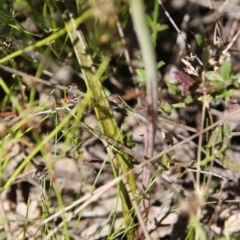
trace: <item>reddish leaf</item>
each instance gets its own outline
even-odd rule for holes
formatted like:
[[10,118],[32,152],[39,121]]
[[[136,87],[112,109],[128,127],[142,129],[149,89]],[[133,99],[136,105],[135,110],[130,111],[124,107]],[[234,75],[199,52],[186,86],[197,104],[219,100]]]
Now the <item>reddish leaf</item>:
[[190,77],[183,72],[179,71],[174,71],[173,73],[176,78],[183,87],[187,90],[193,85],[195,81]]

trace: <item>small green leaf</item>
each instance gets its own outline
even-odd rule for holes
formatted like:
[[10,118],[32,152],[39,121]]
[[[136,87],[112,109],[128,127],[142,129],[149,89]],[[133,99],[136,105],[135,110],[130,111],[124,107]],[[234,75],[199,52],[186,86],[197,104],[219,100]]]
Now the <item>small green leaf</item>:
[[234,77],[236,76],[232,77],[232,83],[234,87],[234,88],[238,88],[239,87],[239,83],[240,83],[238,80],[240,78],[236,78]]
[[157,64],[157,69],[159,69],[166,64],[165,63],[164,61],[159,61]]
[[167,86],[170,91],[174,94],[176,95],[180,95],[181,93],[181,92],[176,84],[168,83],[167,82]]
[[10,88],[11,90],[16,91],[20,91],[21,89],[20,85],[16,83],[17,84],[13,84]]
[[232,77],[234,78],[232,79],[239,80],[240,80],[240,73],[238,73]]
[[222,99],[226,101],[229,101],[233,94],[233,91],[235,90],[231,89],[229,90],[225,88],[224,90],[223,88],[221,92],[216,94],[214,98],[215,103],[218,99]]
[[208,47],[208,43],[206,42],[206,38],[202,36],[201,36],[198,34],[196,34],[195,37],[198,47],[199,46],[202,48],[207,48]]
[[151,17],[151,15],[150,17],[147,13],[146,15],[146,19],[149,26],[152,26],[153,21]]
[[146,86],[146,81],[142,81],[139,83],[139,87],[143,87]]
[[163,168],[159,168],[157,171],[158,174],[162,174],[164,171],[164,169]]
[[214,81],[212,82],[213,90],[216,91],[220,90],[225,89],[225,83],[220,81]]
[[139,61],[142,62],[143,62],[143,57],[142,56],[138,56]]
[[162,166],[166,169],[168,169],[170,165],[170,159],[167,155],[163,155],[162,160]]
[[192,102],[193,102],[193,100],[192,96],[188,95],[186,96],[185,96],[184,100],[183,98],[184,103],[188,105],[189,104]]
[[142,80],[146,80],[146,74],[144,69],[136,69],[136,71],[138,75]]
[[132,141],[133,137],[132,133],[128,133],[127,135],[127,139],[128,141]]
[[168,25],[162,24],[157,24],[155,27],[155,30],[156,28],[157,32],[160,32],[168,29],[169,28]]
[[127,134],[124,138],[124,142],[125,144],[128,148],[132,148],[136,146],[136,144],[134,144],[132,140],[133,140],[133,137],[131,133]]
[[223,76],[222,78],[221,74],[218,73],[213,71],[209,71],[205,73],[205,78],[206,76],[207,80],[215,82],[213,81],[224,81]]
[[150,17],[152,16],[146,15],[147,22],[148,24],[151,28],[153,32],[160,32],[165,30],[168,29],[168,25],[157,23],[155,23],[153,19]]
[[165,105],[160,107],[159,109],[158,107],[158,110],[167,114],[167,115],[171,115],[172,112],[172,108],[171,104],[165,104]]
[[231,74],[232,64],[230,60],[228,58],[224,63],[221,68],[221,75],[224,80],[225,80],[229,79]]
[[181,102],[181,103],[172,104],[171,106],[174,108],[185,108],[186,107],[185,103]]

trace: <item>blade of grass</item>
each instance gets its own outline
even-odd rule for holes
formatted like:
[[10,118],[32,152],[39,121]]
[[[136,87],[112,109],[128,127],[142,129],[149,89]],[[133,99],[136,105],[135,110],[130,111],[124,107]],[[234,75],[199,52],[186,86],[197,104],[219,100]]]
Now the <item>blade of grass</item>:
[[[77,57],[79,64],[86,66],[86,69],[82,69],[82,71],[85,81],[90,97],[95,104],[94,109],[99,122],[102,133],[122,143],[122,135],[118,128],[117,124],[115,120],[110,106],[101,84],[101,77],[107,67],[109,60],[105,59],[97,71],[93,66],[93,61],[91,57],[88,53],[89,51],[87,42],[83,33],[79,28],[77,22],[73,19],[75,9],[72,10],[72,4],[69,5],[69,1],[65,1],[66,7],[70,12],[69,13],[70,18],[69,23],[64,15],[66,26],[66,28],[74,48],[75,53]],[[126,188],[121,180],[119,184],[119,188],[122,204],[123,214],[126,220],[126,225],[130,225],[130,224],[135,222],[135,217],[129,214],[132,207]],[[128,157],[120,155],[119,153],[113,153],[111,148],[107,148],[107,149],[111,157],[114,155],[114,159],[116,159],[117,165],[120,166],[120,170],[124,173],[128,172],[130,168],[131,164]],[[136,191],[136,185],[134,175],[135,174],[131,173],[126,178],[131,190],[134,195]],[[128,239],[136,239],[136,231],[134,228],[128,232]],[[116,178],[118,175],[118,171],[116,166],[112,160],[111,163],[112,169]]]
[[[129,2],[130,6],[130,11],[134,26],[134,27],[140,47],[145,67],[146,79],[146,87],[147,113],[146,133],[145,142],[145,155],[147,158],[151,158],[153,154],[156,128],[158,95],[157,65],[156,58],[152,43],[150,31],[147,23],[145,14],[143,1],[139,0],[132,0]],[[142,219],[146,220],[148,216],[150,205],[150,193],[146,192],[145,198],[142,202],[141,207]],[[150,170],[146,167],[144,167],[143,172],[143,179],[142,183],[143,191],[148,187],[150,181],[151,175]],[[143,231],[145,227],[140,227],[138,232],[140,240],[145,238]]]
[[[67,122],[69,122],[72,116],[71,114],[68,114],[58,125],[55,129],[51,132],[34,148],[14,172],[5,184],[3,188],[0,190],[4,190],[8,188],[14,180],[16,177],[23,169],[26,165],[37,153],[39,151],[45,146],[47,142],[51,139],[65,126]],[[83,104],[81,105],[75,106],[74,109],[70,110],[73,115],[76,111],[83,113],[85,109],[86,106]],[[6,86],[2,79],[0,77],[0,86],[2,86],[5,92],[9,94],[10,93],[10,89]],[[16,101],[16,98],[15,100],[13,95],[13,101]]]
[[[24,53],[35,49],[36,48],[43,46],[49,43],[50,42],[55,40],[61,36],[65,34],[66,34],[67,28],[70,29],[73,27],[72,23],[68,23],[65,28],[63,28],[57,31],[48,37],[44,38],[44,39],[33,44],[25,48],[14,52],[1,59],[0,58],[0,63],[3,63],[12,59]],[[79,17],[75,20],[76,22],[76,24],[80,24],[86,20],[91,15],[91,11],[89,10],[87,10]]]

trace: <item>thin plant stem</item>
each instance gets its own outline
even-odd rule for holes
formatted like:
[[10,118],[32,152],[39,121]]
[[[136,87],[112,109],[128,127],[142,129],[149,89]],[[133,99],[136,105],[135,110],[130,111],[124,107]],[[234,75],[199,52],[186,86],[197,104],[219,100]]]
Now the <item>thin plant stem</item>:
[[[95,103],[94,108],[102,133],[109,137],[111,137],[120,142],[124,141],[123,140],[122,134],[118,127],[107,98],[102,86],[101,81],[101,77],[105,71],[109,62],[109,61],[106,57],[98,69],[96,70],[93,63],[92,57],[89,53],[89,47],[85,37],[84,31],[80,29],[74,18],[76,17],[76,10],[73,1],[64,1],[64,2],[69,14],[68,19],[64,16],[66,28],[74,49],[76,56],[78,60],[79,64],[88,67],[88,69],[82,69],[83,76],[88,90],[90,99]],[[124,157],[120,154],[116,153],[112,153],[111,148],[107,148],[108,153],[109,151],[110,156],[114,155],[115,163],[112,158],[111,164],[114,175],[116,178],[119,174],[119,170],[123,172],[123,173],[128,172],[131,167],[131,163],[129,157]],[[132,207],[126,188],[121,181],[119,184],[120,197],[121,196],[123,214],[126,220],[126,225],[130,225],[136,221],[136,219],[133,214],[130,214]],[[136,192],[136,184],[134,174],[127,175],[127,181],[133,194],[137,193]],[[128,239],[136,239],[136,230],[133,228],[127,233]]]
[[[153,47],[149,28],[147,24],[145,13],[145,8],[144,4],[142,0],[132,0],[129,2],[130,6],[130,11],[134,26],[135,31],[140,47],[145,67],[146,75],[146,92],[147,110],[147,114],[146,133],[144,149],[144,153],[147,158],[151,158],[153,154],[154,148],[155,137],[156,129],[156,125],[158,106],[157,107],[158,99],[158,90],[157,67],[156,58]],[[148,216],[150,205],[150,193],[151,192],[147,191],[144,198],[142,202],[141,209],[142,219],[146,220]],[[144,167],[143,172],[143,177],[142,184],[143,192],[147,189],[150,181],[151,175],[150,170],[146,167]],[[139,239],[145,239],[143,229],[144,229],[141,225],[139,228],[138,235]]]

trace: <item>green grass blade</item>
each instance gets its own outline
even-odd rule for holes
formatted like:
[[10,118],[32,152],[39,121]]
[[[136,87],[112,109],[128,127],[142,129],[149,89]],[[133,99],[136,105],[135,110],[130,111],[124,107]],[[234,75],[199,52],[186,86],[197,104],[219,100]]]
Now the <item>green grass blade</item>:
[[[105,71],[107,67],[109,61],[108,59],[104,59],[97,72],[93,66],[93,62],[92,58],[88,53],[88,45],[82,31],[78,30],[78,23],[72,18],[70,13],[70,21],[65,20],[66,24],[66,28],[69,36],[73,45],[75,53],[77,57],[80,66],[82,65],[86,67],[82,71],[89,94],[90,97],[94,104],[94,108],[102,133],[122,143],[122,134],[119,130],[111,109],[108,101],[103,89],[101,82],[101,76]],[[122,204],[123,213],[126,220],[126,225],[129,225],[134,222],[134,217],[129,213],[132,207],[129,197],[124,184],[120,181],[119,187]],[[116,161],[120,168],[123,173],[126,173],[130,168],[129,158],[118,153],[113,153],[111,149],[107,148],[109,153]],[[132,173],[127,176],[127,181],[133,194],[135,194],[136,190],[136,186],[135,179],[133,173]],[[118,172],[115,164],[111,160],[111,165],[115,176],[118,176]],[[136,230],[132,229],[134,230],[129,231],[128,239],[134,239],[135,233],[136,235]]]

